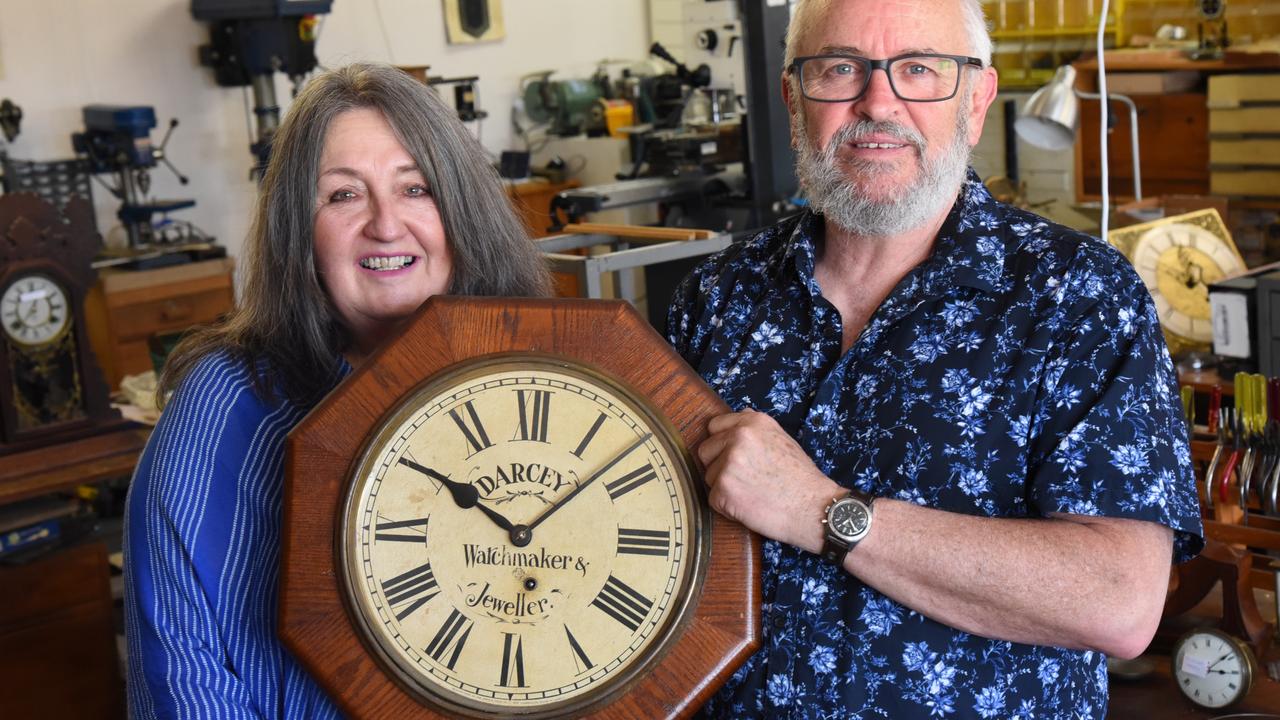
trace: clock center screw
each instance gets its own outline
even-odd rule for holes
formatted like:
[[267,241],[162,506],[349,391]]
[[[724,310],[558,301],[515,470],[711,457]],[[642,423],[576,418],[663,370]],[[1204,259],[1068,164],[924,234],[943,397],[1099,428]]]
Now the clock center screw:
[[528,545],[532,538],[532,532],[526,525],[515,525],[510,531],[510,539],[513,545],[520,547],[524,547]]
[[528,591],[532,591],[536,589],[538,584],[536,579],[532,577],[526,577],[523,582],[524,588]]

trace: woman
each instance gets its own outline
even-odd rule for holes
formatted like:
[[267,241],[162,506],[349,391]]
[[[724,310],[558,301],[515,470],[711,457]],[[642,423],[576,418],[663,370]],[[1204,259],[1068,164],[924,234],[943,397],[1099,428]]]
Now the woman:
[[141,458],[130,490],[125,523],[125,606],[129,653],[128,690],[131,717],[240,718],[337,717],[336,707],[275,638],[284,436],[328,391],[433,293],[536,296],[549,293],[549,276],[476,141],[434,93],[402,72],[387,66],[355,65],[316,77],[298,97],[277,134],[245,251],[244,280],[239,306],[224,322],[191,335],[172,353],[161,382],[161,393],[174,393]]

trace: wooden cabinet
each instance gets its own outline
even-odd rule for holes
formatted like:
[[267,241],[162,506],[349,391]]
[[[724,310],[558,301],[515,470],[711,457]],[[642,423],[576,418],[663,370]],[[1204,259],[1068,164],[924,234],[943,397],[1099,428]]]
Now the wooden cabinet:
[[531,236],[535,238],[544,237],[551,233],[548,229],[552,222],[549,210],[551,201],[558,193],[564,190],[579,187],[580,183],[575,180],[559,183],[551,183],[534,180],[509,183],[508,191],[515,209],[524,222]]
[[153,336],[179,332],[193,326],[214,321],[233,307],[233,262],[229,257],[143,271],[101,271],[99,281],[86,300],[86,315],[93,348],[108,384],[114,389],[125,375],[140,373],[153,368],[149,343]]
[[0,662],[4,690],[0,695],[0,718],[100,718],[106,720],[124,717],[124,694],[118,663],[106,547],[100,542],[62,549],[32,564],[0,568]]

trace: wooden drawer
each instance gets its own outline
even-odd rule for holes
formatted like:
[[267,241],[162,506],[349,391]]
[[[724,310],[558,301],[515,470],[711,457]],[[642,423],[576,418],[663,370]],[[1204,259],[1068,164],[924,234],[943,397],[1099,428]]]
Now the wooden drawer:
[[233,308],[233,262],[229,259],[220,259],[146,271],[104,273],[86,301],[86,313],[93,349],[109,386],[117,387],[123,376],[153,370],[148,344],[151,336],[176,332],[214,321]]
[[99,542],[62,549],[29,565],[0,568],[0,596],[6,600],[0,607],[0,677],[4,677],[4,691],[0,695],[0,718],[90,718],[115,719],[124,717],[124,688],[119,674],[106,548]]
[[117,343],[129,340],[145,340],[154,334],[183,330],[193,325],[211,322],[230,309],[232,300],[229,284],[202,291],[179,293],[135,303],[119,304],[110,300],[109,321],[114,330]]

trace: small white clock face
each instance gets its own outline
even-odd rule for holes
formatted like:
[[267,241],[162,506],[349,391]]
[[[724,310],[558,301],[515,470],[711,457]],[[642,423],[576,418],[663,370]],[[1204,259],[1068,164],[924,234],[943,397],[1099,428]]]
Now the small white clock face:
[[1136,243],[1133,254],[1133,265],[1153,297],[1161,322],[1170,332],[1197,342],[1210,342],[1212,338],[1211,314],[1208,298],[1208,285],[1246,269],[1244,264],[1225,241],[1201,227],[1188,223],[1171,223],[1148,230]]
[[1235,639],[1215,630],[1191,632],[1179,640],[1175,647],[1173,659],[1173,676],[1181,692],[1194,703],[1206,708],[1221,708],[1236,702],[1248,693],[1252,682],[1252,662],[1247,647]]
[[660,420],[610,382],[562,363],[525,359],[486,362],[415,391],[372,437],[349,493],[341,541],[349,598],[366,637],[406,686],[454,714],[554,716],[575,710],[617,687],[653,657],[687,608],[698,563],[704,513],[685,454]]
[[20,277],[9,285],[0,297],[0,318],[6,334],[17,343],[28,346],[36,346],[46,344],[60,336],[69,323],[70,309],[66,294],[59,284],[49,277],[41,274],[31,274]]

